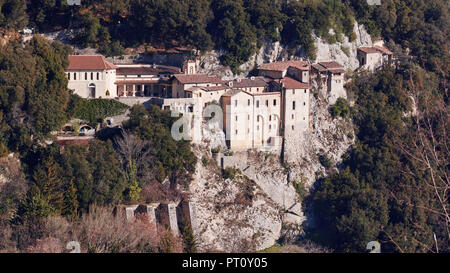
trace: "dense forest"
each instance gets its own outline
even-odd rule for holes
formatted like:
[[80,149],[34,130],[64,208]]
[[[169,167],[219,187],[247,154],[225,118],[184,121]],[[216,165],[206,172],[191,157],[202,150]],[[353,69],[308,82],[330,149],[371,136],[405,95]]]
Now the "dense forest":
[[[318,181],[304,203],[317,217],[319,228],[307,232],[311,239],[339,252],[363,252],[368,241],[377,240],[382,243],[383,252],[449,252],[449,185],[448,116],[449,40],[448,3],[444,0],[383,0],[381,6],[370,6],[364,1],[355,0],[293,1],[261,0],[130,0],[123,1],[99,0],[82,1],[82,7],[69,7],[64,0],[0,0],[0,28],[8,30],[17,30],[29,26],[43,32],[72,28],[78,29],[74,42],[80,45],[98,47],[105,55],[121,55],[124,48],[145,44],[156,47],[184,46],[204,51],[216,48],[223,51],[223,63],[235,70],[254,53],[265,39],[280,41],[294,52],[301,48],[311,59],[315,54],[312,33],[331,42],[342,40],[342,34],[354,39],[353,26],[355,20],[364,24],[373,37],[383,36],[397,53],[409,53],[416,58],[405,60],[396,67],[387,67],[373,74],[355,72],[346,90],[356,100],[353,106],[342,100],[330,110],[333,117],[351,118],[356,128],[356,142],[349,150],[336,170]],[[170,137],[170,128],[174,120],[168,112],[152,107],[135,106],[130,109],[130,119],[123,124],[124,131],[106,132],[88,145],[58,146],[50,132],[60,129],[69,120],[76,117],[96,123],[122,106],[93,101],[89,102],[69,93],[64,72],[71,49],[57,42],[51,43],[42,38],[36,37],[24,45],[19,41],[0,46],[0,158],[6,158],[9,153],[14,152],[20,161],[20,167],[8,173],[9,183],[0,186],[0,251],[23,252],[62,251],[61,244],[75,238],[79,239],[89,252],[153,252],[196,251],[190,233],[186,232],[182,240],[173,237],[170,232],[158,234],[145,225],[145,221],[124,225],[124,215],[110,213],[115,205],[182,198],[179,189],[188,186],[195,168],[196,160],[189,142],[176,142]],[[335,29],[335,35],[330,35],[329,28]]]
[[[274,0],[126,0],[122,1],[104,0],[81,0],[82,6],[69,7],[64,0],[1,0],[0,5],[0,27],[20,29],[27,26],[35,27],[39,32],[46,32],[69,28],[78,29],[74,42],[82,46],[98,47],[104,55],[119,55],[123,53],[123,48],[145,44],[155,47],[185,46],[203,51],[215,48],[224,51],[222,62],[238,73],[238,67],[257,51],[263,40],[280,41],[294,52],[300,48],[308,58],[314,59],[316,52],[312,37],[313,33],[331,43],[342,40],[343,34],[353,40],[357,37],[352,28],[355,20],[364,24],[373,38],[381,36],[387,41],[409,49],[412,55],[417,56],[421,65],[436,71],[442,71],[448,58],[448,3],[444,0],[382,0],[380,6],[368,5],[367,1],[355,0],[306,0],[296,1]],[[330,35],[329,28],[336,30]]]
[[[90,238],[89,229],[96,229],[96,225],[108,225],[114,222],[117,226],[124,225],[124,215],[113,216],[109,215],[115,205],[139,202],[169,201],[180,197],[180,189],[188,185],[196,163],[196,157],[192,154],[189,142],[183,141],[176,142],[170,136],[170,128],[175,119],[170,114],[155,107],[147,109],[142,106],[135,106],[130,109],[130,118],[124,125],[124,129],[113,132],[99,133],[99,138],[88,145],[58,145],[51,132],[59,130],[71,118],[81,118],[91,123],[103,122],[103,118],[124,110],[124,104],[110,100],[87,100],[71,94],[67,88],[67,81],[64,72],[71,49],[57,42],[49,44],[44,38],[36,37],[22,47],[21,43],[12,42],[0,48],[0,158],[5,158],[11,152],[15,152],[22,166],[7,173],[8,183],[0,185],[0,251],[41,251],[58,246],[72,233],[86,245],[96,245],[92,250],[89,246],[86,251],[97,252],[125,251],[136,252],[181,251],[184,244],[169,233],[158,234],[142,223],[124,227],[120,230],[110,230],[113,234],[108,234],[101,231],[96,238]],[[104,242],[106,236],[113,236],[123,244],[115,247],[113,242]],[[77,230],[54,230],[71,226]],[[140,245],[125,246],[128,241]],[[50,237],[55,232],[63,237]],[[162,186],[166,180],[170,187]],[[138,230],[143,236],[136,238]],[[0,168],[4,172],[2,160]]]

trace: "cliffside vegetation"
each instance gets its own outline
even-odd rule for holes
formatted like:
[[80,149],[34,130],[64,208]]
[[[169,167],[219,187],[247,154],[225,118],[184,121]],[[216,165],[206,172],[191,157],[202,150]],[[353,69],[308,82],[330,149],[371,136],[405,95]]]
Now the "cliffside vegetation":
[[[445,71],[444,64],[449,61],[446,49],[449,39],[448,6],[444,0],[382,0],[380,6],[367,4],[367,1],[353,0],[327,0],[319,1],[307,0],[295,1],[273,0],[129,0],[122,1],[102,0],[83,0],[81,7],[68,7],[65,1],[44,1],[6,0],[1,2],[0,26],[20,29],[28,25],[36,27],[41,31],[52,31],[70,27],[79,29],[75,42],[81,45],[98,47],[107,55],[121,55],[124,47],[135,46],[144,43],[157,47],[186,46],[205,51],[214,48],[224,50],[223,63],[230,66],[236,73],[240,64],[244,63],[259,47],[262,40],[266,38],[275,41],[280,41],[294,51],[298,46],[303,47],[305,55],[314,60],[316,52],[313,42],[312,32],[331,43],[342,40],[342,34],[354,40],[357,34],[353,32],[354,19],[364,24],[374,38],[381,36],[386,40],[395,42],[410,50],[413,55],[418,57],[420,64],[432,70]],[[330,27],[334,29],[334,33],[329,32]]]
[[447,82],[415,65],[408,64],[396,70],[388,68],[373,75],[369,74],[359,74],[347,88],[357,96],[353,119],[357,129],[357,141],[343,158],[343,163],[340,170],[318,182],[318,186],[312,195],[312,206],[318,221],[318,229],[313,236],[316,240],[338,251],[351,252],[360,252],[364,250],[368,242],[376,240],[382,243],[382,252],[449,252],[448,191],[449,187],[448,172],[449,155],[447,134],[448,126],[448,105]]
[[[70,49],[57,42],[51,44],[37,36],[25,44],[12,42],[0,47],[0,157],[2,164],[0,171],[2,182],[0,186],[0,251],[40,252],[64,251],[66,243],[76,234],[85,243],[83,251],[96,252],[126,251],[135,252],[182,251],[184,243],[167,232],[158,235],[155,230],[149,230],[148,220],[125,226],[123,215],[112,216],[112,210],[115,205],[143,202],[171,201],[180,196],[179,188],[189,185],[196,163],[196,158],[192,153],[190,143],[186,141],[175,142],[170,135],[170,128],[175,119],[170,116],[170,112],[160,110],[154,107],[147,110],[142,106],[136,106],[131,109],[130,119],[124,125],[124,130],[119,130],[114,134],[105,134],[104,141],[95,139],[84,145],[58,145],[50,132],[60,129],[70,118],[77,117],[93,122],[105,117],[123,112],[128,106],[109,100],[86,100],[70,94],[64,70],[67,66]],[[113,238],[120,241],[102,246],[100,240]],[[95,225],[106,227],[97,233],[93,230]],[[185,248],[193,249],[192,242],[187,240]],[[141,233],[148,237],[134,238],[134,233]],[[167,188],[162,183],[167,178],[171,186]],[[11,152],[16,154],[12,160],[6,157]],[[13,171],[4,172],[5,163],[8,170],[17,165]],[[129,235],[130,242],[120,237]],[[117,230],[109,230],[108,226],[114,226]],[[90,237],[92,232],[96,238]],[[77,227],[72,229],[67,226]]]

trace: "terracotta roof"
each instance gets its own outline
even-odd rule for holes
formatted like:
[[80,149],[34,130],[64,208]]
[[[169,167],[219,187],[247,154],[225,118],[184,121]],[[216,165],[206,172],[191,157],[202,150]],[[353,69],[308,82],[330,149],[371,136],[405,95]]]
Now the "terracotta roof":
[[378,53],[380,52],[375,48],[373,47],[361,47],[357,49],[367,54]]
[[142,79],[124,80],[115,81],[115,84],[130,84],[128,85],[135,84],[146,84],[165,83],[170,83],[169,79],[167,78],[162,78],[160,79],[145,79],[147,80]]
[[257,96],[272,95],[278,95],[282,93],[278,92],[274,91],[276,92],[268,92],[254,93],[250,94],[253,96]]
[[102,55],[69,55],[68,57],[69,61],[69,65],[67,69],[68,70],[104,70],[115,69],[118,67],[106,61]]
[[293,67],[297,68],[301,70],[309,70],[309,66],[307,62],[303,61],[289,60],[291,61],[282,61],[278,62],[268,63],[261,64],[258,68],[260,70],[285,71],[284,70],[288,69],[288,67]]
[[205,91],[218,91],[228,89],[228,87],[226,86],[212,86],[208,87],[201,87],[199,88]]
[[251,94],[240,89],[233,89],[231,90],[230,90],[223,94],[222,96],[231,97],[238,94],[242,92],[246,94],[251,96]]
[[389,50],[389,49],[384,46],[374,46],[375,48],[385,54],[389,55],[393,55],[393,52]]
[[222,81],[220,79],[215,76],[210,76],[203,74],[192,74],[188,75],[184,74],[176,74],[178,75],[174,75],[176,79],[182,83],[182,84],[197,83],[220,83],[221,85]]
[[230,87],[224,86],[216,86],[206,87],[198,86],[194,86],[184,90],[190,92],[201,90],[207,92],[219,91],[228,89]]
[[326,72],[327,70],[326,68],[319,64],[314,64],[313,63],[312,68],[320,72]]
[[[245,78],[238,80],[231,81],[232,83],[232,87],[238,88],[255,87],[263,87],[267,86],[267,82],[261,77],[256,77],[253,79],[249,78]],[[230,83],[229,81],[228,86]]]
[[324,72],[327,71],[333,74],[336,73],[345,73],[344,67],[340,64],[334,61],[329,61],[331,62],[320,62],[316,64],[315,63],[312,67],[320,72]]
[[180,72],[180,70],[178,69],[173,68],[155,67],[119,67],[118,66],[116,75],[146,75],[167,74],[175,74]]
[[294,79],[289,77],[286,77],[281,80],[281,81],[283,85],[283,88],[290,89],[310,89],[310,87],[308,84],[300,82]]
[[344,67],[340,64],[334,61],[330,61],[328,62],[319,62],[318,64],[328,69],[337,69],[342,68]]

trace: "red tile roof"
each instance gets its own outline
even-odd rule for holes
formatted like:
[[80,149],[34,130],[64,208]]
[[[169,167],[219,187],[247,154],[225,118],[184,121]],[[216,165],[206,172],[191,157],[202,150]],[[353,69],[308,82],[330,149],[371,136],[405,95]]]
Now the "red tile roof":
[[289,67],[293,67],[297,68],[301,70],[309,70],[309,66],[307,62],[303,61],[289,60],[291,61],[282,61],[278,62],[268,63],[261,64],[258,68],[260,70],[284,71]]
[[388,55],[392,55],[393,53],[393,52],[389,50],[389,49],[384,46],[375,46],[375,48],[383,53]]
[[316,64],[312,65],[312,67],[316,70],[320,72],[323,72],[327,71],[334,74],[335,73],[345,73],[344,67],[340,64],[334,61],[329,61],[331,62],[320,62]]
[[104,70],[114,69],[118,68],[114,65],[106,61],[102,55],[69,55],[68,57],[69,61],[69,65],[67,69],[68,70]]
[[310,87],[308,84],[300,82],[294,79],[289,77],[286,77],[281,80],[281,81],[283,85],[283,88],[290,89],[310,89]]
[[231,81],[228,84],[229,86],[232,81],[232,87],[237,88],[256,87],[264,87],[268,85],[266,81],[265,81],[263,77],[256,77],[253,79],[249,78],[245,78],[237,80]]
[[238,94],[242,92],[243,93],[248,94],[246,95],[252,96],[252,94],[248,92],[244,91],[240,89],[234,89],[230,90],[224,93],[222,96],[227,97],[231,97]]
[[150,67],[146,66],[148,67],[118,67],[117,70],[117,75],[147,75],[166,74],[173,74],[180,73],[180,70],[175,68],[154,67]]
[[373,47],[361,47],[357,49],[367,54],[378,53],[380,52],[375,48]]
[[150,84],[163,83],[168,84],[170,83],[169,78],[160,78],[156,79],[137,79],[125,80],[121,80],[115,81],[115,84],[122,84],[126,85],[139,84]]
[[218,83],[222,84],[221,80],[215,76],[210,76],[203,74],[179,74],[175,75],[175,77],[179,82],[183,84],[196,83]]

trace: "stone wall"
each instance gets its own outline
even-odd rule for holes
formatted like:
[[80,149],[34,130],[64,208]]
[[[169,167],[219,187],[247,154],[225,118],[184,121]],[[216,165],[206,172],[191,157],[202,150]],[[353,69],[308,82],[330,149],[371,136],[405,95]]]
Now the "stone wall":
[[163,229],[168,228],[177,236],[181,234],[181,229],[185,223],[191,226],[194,234],[198,231],[198,227],[196,205],[195,203],[184,200],[178,203],[156,203],[133,205],[125,206],[121,207],[125,212],[127,220],[134,221],[136,217],[136,214],[143,214],[147,215],[150,223],[155,230],[163,228]]

